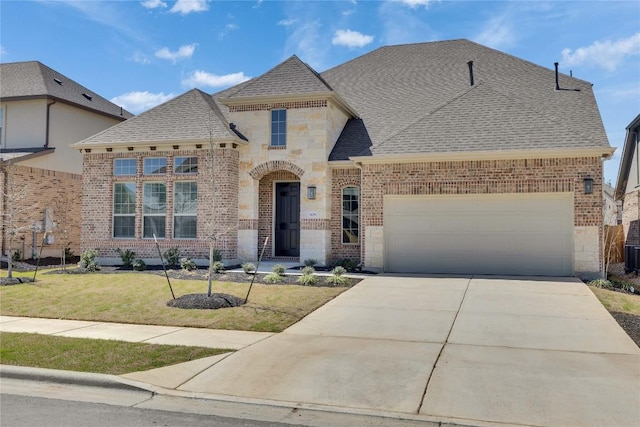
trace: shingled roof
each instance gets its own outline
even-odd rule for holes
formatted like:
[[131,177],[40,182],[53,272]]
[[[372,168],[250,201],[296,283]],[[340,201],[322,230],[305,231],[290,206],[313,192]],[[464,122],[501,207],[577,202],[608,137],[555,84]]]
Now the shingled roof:
[[311,68],[294,55],[272,69],[258,77],[246,83],[239,89],[227,94],[226,99],[234,99],[254,97],[269,97],[281,95],[290,95],[320,93],[326,93],[332,91],[331,87]]
[[37,61],[30,61],[26,62],[6,63],[0,64],[0,98],[4,101],[26,99],[51,98],[69,103],[107,115],[124,119],[132,117],[132,114],[62,74]]
[[[367,135],[355,135],[353,131],[343,132],[330,156],[330,160],[345,160],[352,156],[516,149],[603,148],[603,154],[611,151],[589,82],[559,74],[560,91],[555,89],[555,71],[466,40],[445,41],[383,47],[322,73],[324,80],[359,113]],[[474,83],[477,88],[471,91],[468,61],[473,61]],[[362,140],[370,139],[372,148],[362,149]]]
[[94,145],[125,143],[155,143],[181,141],[204,141],[226,139],[235,139],[241,136],[231,130],[230,126],[212,96],[197,89],[193,89],[185,93],[126,121],[103,131],[78,143],[74,144],[74,148],[90,148]]

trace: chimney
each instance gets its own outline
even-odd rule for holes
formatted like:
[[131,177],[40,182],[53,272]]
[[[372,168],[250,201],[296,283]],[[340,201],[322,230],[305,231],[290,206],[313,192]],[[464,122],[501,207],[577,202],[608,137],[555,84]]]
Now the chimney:
[[474,84],[473,64],[473,61],[468,61],[469,73],[470,82],[470,86],[473,86]]

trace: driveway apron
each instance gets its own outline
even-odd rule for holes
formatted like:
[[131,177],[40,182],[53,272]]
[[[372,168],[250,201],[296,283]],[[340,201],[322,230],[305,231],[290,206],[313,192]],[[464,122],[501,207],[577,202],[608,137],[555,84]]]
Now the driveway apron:
[[183,391],[362,410],[420,415],[473,424],[477,422],[539,425],[640,425],[640,351],[588,289],[577,279],[474,277],[418,277],[381,275],[366,279],[283,332],[249,346],[219,361],[176,388]]

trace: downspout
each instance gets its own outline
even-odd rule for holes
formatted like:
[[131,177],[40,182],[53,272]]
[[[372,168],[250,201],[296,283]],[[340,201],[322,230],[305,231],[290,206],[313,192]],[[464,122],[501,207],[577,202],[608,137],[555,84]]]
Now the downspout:
[[48,148],[49,146],[50,126],[50,107],[56,103],[56,99],[53,99],[51,103],[47,103],[46,118],[46,128],[45,141],[44,148]]

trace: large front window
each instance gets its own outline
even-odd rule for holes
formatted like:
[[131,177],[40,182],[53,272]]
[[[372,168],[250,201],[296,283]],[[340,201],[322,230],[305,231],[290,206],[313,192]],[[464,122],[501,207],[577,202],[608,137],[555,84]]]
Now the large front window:
[[135,238],[135,223],[136,201],[136,184],[131,181],[126,183],[118,183],[114,184],[113,213],[113,238]]
[[196,228],[197,220],[196,216],[197,210],[197,182],[179,181],[175,183],[174,192],[174,238],[196,238]]
[[163,183],[144,183],[143,192],[143,238],[153,238],[154,236],[161,238],[165,238],[166,210],[166,185]]
[[286,109],[281,109],[279,110],[271,110],[271,146],[279,146],[283,147],[286,146]]
[[359,243],[359,187],[345,187],[342,191],[342,243],[347,244],[355,244]]

